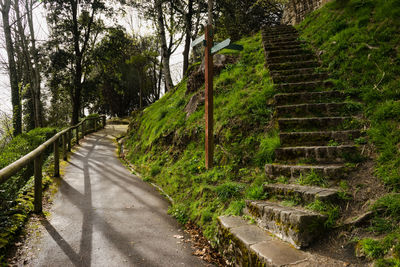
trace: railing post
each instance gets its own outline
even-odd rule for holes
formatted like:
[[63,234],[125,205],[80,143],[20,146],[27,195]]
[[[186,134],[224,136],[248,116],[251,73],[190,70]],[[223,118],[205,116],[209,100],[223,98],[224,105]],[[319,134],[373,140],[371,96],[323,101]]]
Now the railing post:
[[76,129],[76,144],[79,145],[79,126],[77,126]]
[[106,118],[104,115],[102,118],[103,124],[103,128],[105,128],[106,124]]
[[56,139],[53,144],[54,152],[54,177],[58,177],[60,176],[59,159],[59,139]]
[[83,138],[86,134],[86,129],[85,124],[86,120],[85,119],[82,123],[82,136]]
[[41,213],[42,211],[42,155],[38,155],[34,160],[34,209],[35,213]]
[[70,153],[71,149],[72,144],[71,146],[72,138],[72,130],[70,130],[72,129],[68,130],[67,136],[68,144],[68,150]]
[[94,129],[96,133],[97,130],[97,119],[98,118],[94,119]]
[[67,160],[67,143],[66,145],[67,141],[66,143],[67,140],[66,140],[68,132],[67,132],[62,135],[63,149],[63,159],[66,160]]

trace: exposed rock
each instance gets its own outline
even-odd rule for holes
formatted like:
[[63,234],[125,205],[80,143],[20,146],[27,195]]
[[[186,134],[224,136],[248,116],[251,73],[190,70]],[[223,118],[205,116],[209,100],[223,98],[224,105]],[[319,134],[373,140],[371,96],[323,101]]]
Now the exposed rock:
[[[197,71],[195,71],[189,76],[187,84],[187,89],[186,94],[192,93],[195,92],[204,84],[205,80],[204,76],[205,70],[205,64],[204,59]],[[231,64],[235,62],[237,58],[233,56],[220,54],[217,54],[213,56],[214,68],[213,66],[214,75],[218,75],[226,66],[226,65]]]
[[187,118],[198,109],[196,108],[204,103],[205,99],[204,92],[202,91],[192,96],[190,100],[186,106],[184,110],[187,114],[186,113],[186,118]]

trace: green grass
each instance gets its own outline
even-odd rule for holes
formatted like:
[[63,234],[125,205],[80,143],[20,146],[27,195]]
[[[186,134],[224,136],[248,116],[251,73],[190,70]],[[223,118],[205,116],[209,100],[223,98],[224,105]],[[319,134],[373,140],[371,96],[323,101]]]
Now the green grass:
[[[301,33],[301,38],[310,43],[310,47],[317,51],[322,51],[320,58],[323,63],[323,68],[328,70],[336,81],[336,89],[343,90],[354,98],[363,102],[362,110],[365,124],[369,129],[366,137],[361,137],[354,141],[357,145],[374,144],[377,153],[375,173],[393,193],[383,197],[374,204],[372,208],[376,213],[367,229],[373,234],[377,234],[377,238],[367,238],[359,241],[358,246],[368,259],[375,260],[375,266],[400,266],[399,255],[393,252],[399,247],[400,199],[397,194],[400,188],[400,59],[400,2],[396,0],[349,0],[347,1],[333,1],[310,15],[307,19],[298,26]],[[351,158],[352,162],[360,162],[363,158]]]
[[230,51],[221,51],[237,57],[237,63],[228,65],[214,80],[215,96],[214,94],[215,145],[214,168],[205,170],[204,140],[205,136],[204,106],[200,106],[197,110],[187,118],[184,109],[192,96],[198,92],[186,95],[186,78],[173,91],[168,93],[158,101],[132,117],[131,128],[127,145],[130,149],[129,158],[147,180],[155,182],[163,188],[175,201],[175,205],[169,210],[182,224],[191,219],[202,227],[207,238],[213,241],[216,231],[216,220],[219,215],[226,214],[240,215],[245,204],[243,199],[265,199],[262,185],[265,180],[263,169],[264,164],[272,162],[274,149],[280,145],[277,131],[271,120],[273,113],[272,98],[275,93],[268,71],[264,66],[265,62],[261,41],[261,33],[247,37],[238,42],[244,46],[244,50],[240,52]]

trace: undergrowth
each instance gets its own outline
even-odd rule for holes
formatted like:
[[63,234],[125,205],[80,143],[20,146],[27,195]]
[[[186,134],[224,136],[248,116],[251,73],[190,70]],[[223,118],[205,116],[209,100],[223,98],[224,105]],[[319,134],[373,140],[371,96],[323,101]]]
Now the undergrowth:
[[204,105],[200,105],[194,113],[187,117],[184,108],[192,96],[198,92],[186,94],[186,78],[173,91],[168,93],[141,113],[134,114],[132,118],[131,129],[127,146],[130,150],[128,157],[148,181],[157,182],[174,200],[174,204],[170,209],[170,214],[174,215],[182,224],[191,219],[202,227],[205,235],[209,240],[213,240],[216,232],[216,220],[219,215],[226,214],[240,215],[245,204],[244,199],[261,199],[265,197],[262,187],[264,180],[263,165],[274,161],[274,149],[279,146],[279,138],[275,127],[271,120],[273,113],[272,100],[274,88],[267,70],[264,66],[265,61],[261,41],[261,33],[245,38],[238,42],[244,46],[244,50],[240,52],[223,51],[237,57],[236,63],[228,65],[214,80],[215,89],[214,102],[215,125],[214,127],[215,143],[214,169],[205,170],[204,139]]
[[363,145],[369,142],[376,148],[377,154],[375,173],[389,189],[394,192],[377,201],[372,208],[375,214],[368,229],[374,237],[363,239],[358,242],[359,249],[368,259],[375,260],[375,266],[400,266],[399,255],[400,241],[399,237],[400,207],[398,194],[400,187],[400,52],[400,2],[396,0],[349,0],[347,1],[333,1],[310,15],[298,27],[301,33],[301,38],[309,42],[314,50],[319,51],[320,59],[323,63],[323,68],[328,70],[336,81],[336,89],[343,90],[352,97],[360,100],[364,103],[363,114],[368,124],[367,138],[362,138],[355,140],[357,144]]

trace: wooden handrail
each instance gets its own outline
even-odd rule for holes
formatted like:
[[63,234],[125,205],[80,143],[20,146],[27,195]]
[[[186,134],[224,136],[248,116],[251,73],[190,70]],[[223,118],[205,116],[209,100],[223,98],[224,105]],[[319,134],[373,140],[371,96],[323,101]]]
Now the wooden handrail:
[[53,145],[55,164],[54,176],[59,176],[59,166],[58,162],[59,158],[59,151],[58,147],[60,143],[59,140],[62,136],[63,157],[65,161],[68,149],[69,152],[71,148],[72,130],[76,129],[76,143],[79,144],[79,127],[82,126],[82,133],[80,137],[84,137],[87,129],[84,122],[88,121],[95,120],[94,131],[97,131],[97,124],[99,121],[104,129],[106,122],[106,117],[102,115],[98,117],[86,118],[76,125],[63,130],[55,135],[51,138],[26,155],[0,170],[0,184],[4,183],[12,176],[33,161],[34,162],[35,188],[35,212],[42,212],[42,190],[41,186],[42,174],[42,163],[41,157],[47,148]]

